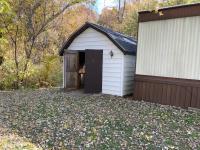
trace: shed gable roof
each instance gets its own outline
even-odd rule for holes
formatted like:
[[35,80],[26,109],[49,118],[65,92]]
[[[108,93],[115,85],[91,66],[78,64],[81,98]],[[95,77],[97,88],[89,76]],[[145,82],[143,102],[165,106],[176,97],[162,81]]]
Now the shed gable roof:
[[78,36],[87,29],[90,28],[91,28],[103,34],[111,40],[113,44],[119,48],[124,54],[132,55],[136,55],[137,45],[137,41],[132,38],[133,37],[126,36],[118,32],[115,32],[110,29],[104,27],[99,25],[87,22],[84,25],[71,35],[68,39],[64,44],[61,49],[60,48],[59,54],[61,57],[64,53],[64,50],[68,48],[76,37]]

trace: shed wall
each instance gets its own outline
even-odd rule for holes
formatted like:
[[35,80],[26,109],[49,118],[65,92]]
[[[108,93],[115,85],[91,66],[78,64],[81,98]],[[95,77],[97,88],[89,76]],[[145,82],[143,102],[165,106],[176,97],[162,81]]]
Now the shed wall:
[[137,61],[136,74],[144,75],[157,76],[178,78],[191,79],[195,79],[200,80],[200,68],[199,70],[200,62],[200,15],[195,17],[190,17],[173,19],[156,21],[145,22],[139,23],[139,35],[138,42]]
[[124,70],[123,68],[123,95],[128,95],[133,93],[134,83],[135,66],[136,57],[131,55],[124,55],[123,64],[124,68],[123,66]]
[[[122,89],[123,85],[122,81],[123,77],[121,71],[122,73],[123,67],[123,58],[124,54],[104,35],[91,28],[89,28],[86,30],[75,39],[69,47],[68,50],[78,50],[93,49],[97,50],[99,49],[103,50],[103,63],[102,86],[102,93],[106,94],[110,94],[114,95],[123,96],[123,92]],[[114,55],[111,59],[110,54],[109,54],[111,50],[113,51]]]

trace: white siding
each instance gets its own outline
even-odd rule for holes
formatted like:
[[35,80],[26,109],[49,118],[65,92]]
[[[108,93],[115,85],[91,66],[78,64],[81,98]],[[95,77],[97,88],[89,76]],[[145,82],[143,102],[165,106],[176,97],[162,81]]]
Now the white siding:
[[123,95],[127,95],[133,93],[134,82],[135,66],[136,57],[131,55],[124,55],[123,64],[124,68],[123,66],[124,70],[123,68]]
[[[122,93],[122,77],[121,73],[123,68],[123,58],[124,54],[104,35],[91,28],[90,28],[86,30],[75,39],[74,40],[68,49],[71,50],[76,50],[95,49],[99,49],[103,50],[103,64],[102,93],[106,94],[110,94],[114,95],[123,96]],[[113,51],[114,55],[111,59],[110,54],[109,54],[111,50]]]
[[137,62],[136,73],[139,74],[146,75],[159,76],[181,78],[192,79],[196,79],[200,80],[200,19],[200,15],[195,17],[190,17],[173,19],[156,21],[146,22],[139,24],[139,37],[138,41]]

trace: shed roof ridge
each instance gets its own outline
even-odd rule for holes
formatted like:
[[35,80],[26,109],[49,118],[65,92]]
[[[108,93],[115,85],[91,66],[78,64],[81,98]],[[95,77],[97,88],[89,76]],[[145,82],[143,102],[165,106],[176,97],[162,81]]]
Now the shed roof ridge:
[[100,32],[104,34],[108,39],[112,41],[114,45],[118,47],[124,54],[135,55],[136,53],[137,46],[137,41],[133,38],[126,36],[121,33],[114,31],[110,29],[97,24],[92,23],[88,22],[86,22],[86,23],[73,33],[64,44],[60,50],[59,53],[61,55],[65,54],[64,53],[64,49],[66,49],[70,46],[74,39],[87,29],[90,28],[92,28],[98,32]]

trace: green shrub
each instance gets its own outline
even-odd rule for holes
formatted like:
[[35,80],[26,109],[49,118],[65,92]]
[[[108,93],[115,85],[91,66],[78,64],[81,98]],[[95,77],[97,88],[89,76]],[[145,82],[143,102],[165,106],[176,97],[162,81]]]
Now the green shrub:
[[38,64],[33,64],[31,61],[28,65],[28,69],[25,73],[21,72],[19,72],[19,80],[21,81],[18,86],[17,78],[15,70],[15,65],[13,61],[12,60],[8,60],[4,62],[4,63],[0,68],[0,90],[10,89],[23,88],[30,88],[51,87],[60,86],[62,82],[62,64],[61,64],[59,56],[45,56],[43,60],[43,61]]

